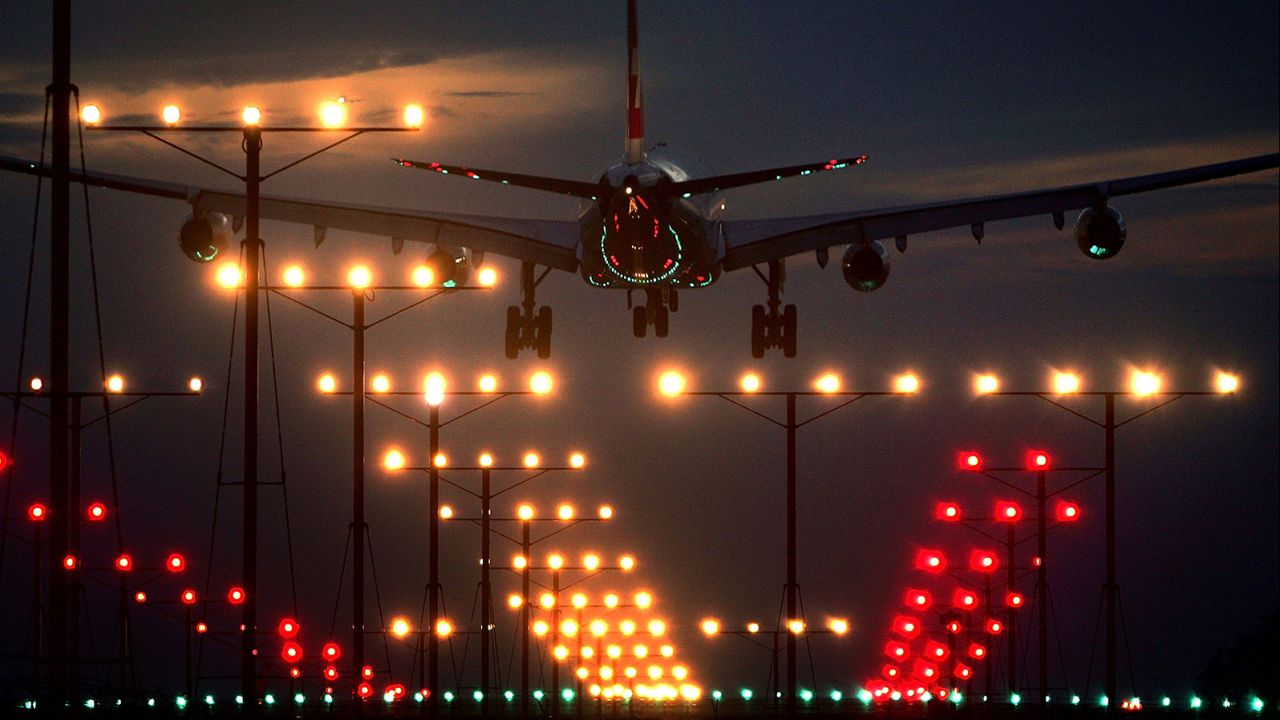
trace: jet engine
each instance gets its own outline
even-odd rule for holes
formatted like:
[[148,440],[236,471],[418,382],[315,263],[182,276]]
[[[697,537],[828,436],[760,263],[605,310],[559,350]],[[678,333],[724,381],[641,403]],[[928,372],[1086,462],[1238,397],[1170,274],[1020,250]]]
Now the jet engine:
[[869,292],[879,289],[887,280],[890,270],[890,254],[882,243],[875,241],[869,243],[848,245],[841,262],[844,278],[849,286],[861,292]]
[[1125,222],[1120,213],[1109,206],[1098,208],[1090,207],[1081,212],[1075,224],[1075,233],[1079,249],[1088,257],[1101,260],[1111,258],[1119,252],[1124,244],[1127,233]]
[[180,231],[179,244],[185,255],[193,261],[204,263],[211,262],[227,250],[233,235],[231,224],[226,215],[214,212],[207,212],[193,217],[183,224]]
[[431,270],[437,283],[446,287],[456,287],[465,285],[470,277],[472,265],[470,252],[465,248],[453,248],[441,246],[427,258],[426,263]]

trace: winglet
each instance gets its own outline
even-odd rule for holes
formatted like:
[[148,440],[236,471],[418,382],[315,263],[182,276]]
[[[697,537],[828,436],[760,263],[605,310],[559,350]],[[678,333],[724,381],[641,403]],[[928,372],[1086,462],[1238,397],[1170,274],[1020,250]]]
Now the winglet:
[[636,0],[628,0],[627,13],[628,73],[628,94],[627,133],[625,147],[625,159],[628,164],[637,164],[644,161],[645,151],[643,106],[643,97],[638,56],[638,37]]

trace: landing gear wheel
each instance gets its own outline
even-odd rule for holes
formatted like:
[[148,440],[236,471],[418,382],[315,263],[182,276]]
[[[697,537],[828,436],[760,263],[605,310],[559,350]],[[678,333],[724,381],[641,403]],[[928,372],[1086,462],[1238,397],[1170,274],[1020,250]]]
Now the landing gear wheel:
[[633,333],[635,337],[640,338],[645,337],[648,325],[645,306],[635,306],[632,311],[633,313]]
[[522,324],[521,309],[517,306],[508,306],[507,313],[505,339],[505,354],[508,359],[515,359],[519,356]]
[[763,305],[753,305],[752,310],[751,353],[753,358],[760,359],[764,357],[765,347],[766,319],[765,309]]
[[798,324],[797,309],[794,304],[789,304],[784,307],[782,319],[782,332],[781,343],[785,358],[795,358],[797,350],[797,328]]
[[535,345],[537,356],[541,359],[549,359],[552,328],[552,307],[543,305],[539,310],[536,317],[535,334]]
[[654,320],[654,332],[656,337],[662,338],[667,337],[669,328],[669,317],[668,308],[664,306],[655,307]]

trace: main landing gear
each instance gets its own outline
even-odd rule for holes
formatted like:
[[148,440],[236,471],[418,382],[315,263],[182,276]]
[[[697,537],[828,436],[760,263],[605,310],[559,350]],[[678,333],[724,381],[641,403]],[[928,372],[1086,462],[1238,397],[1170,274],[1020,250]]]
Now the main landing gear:
[[767,285],[769,297],[767,307],[762,305],[754,305],[752,309],[751,353],[753,358],[759,359],[764,357],[766,349],[781,347],[785,358],[793,358],[796,354],[797,314],[796,306],[792,304],[781,306],[780,296],[785,275],[785,268],[781,260],[769,261],[767,278],[758,268],[752,266],[756,273]]
[[[646,297],[646,303],[642,305],[631,306],[633,317],[633,333],[635,337],[640,338],[646,335],[648,326],[653,325],[655,337],[667,337],[669,329],[669,313],[678,311],[678,294],[675,288],[668,287],[645,289]],[[629,291],[627,304],[631,305],[631,296]]]
[[535,289],[550,272],[550,268],[546,268],[535,280],[535,265],[527,262],[521,264],[521,285],[523,296],[521,306],[508,306],[505,338],[505,353],[507,358],[516,359],[522,349],[533,348],[540,359],[549,358],[552,327],[552,309],[546,305],[536,309]]

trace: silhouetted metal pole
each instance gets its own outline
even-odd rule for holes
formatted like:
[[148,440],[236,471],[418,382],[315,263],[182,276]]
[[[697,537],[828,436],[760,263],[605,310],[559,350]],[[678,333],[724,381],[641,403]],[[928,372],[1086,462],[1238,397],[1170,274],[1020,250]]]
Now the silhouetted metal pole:
[[1105,396],[1105,416],[1104,420],[1105,440],[1105,493],[1106,577],[1104,590],[1106,610],[1106,693],[1108,700],[1107,715],[1116,715],[1119,711],[1119,702],[1117,696],[1117,647],[1116,624],[1117,595],[1116,574],[1115,464],[1115,392],[1106,392]]
[[[983,663],[984,665],[984,679],[985,697],[989,700],[993,694],[994,664],[990,660],[990,652],[986,656],[987,661]],[[983,609],[989,609],[991,604],[992,584],[990,571],[983,573],[984,585],[984,594]],[[973,623],[973,619],[971,615],[968,620],[971,626]]]
[[428,701],[431,718],[437,717],[439,707],[438,664],[439,636],[436,630],[439,619],[439,487],[440,481],[438,465],[436,459],[439,452],[439,404],[429,406],[429,479],[429,580],[428,675],[430,694]]
[[551,633],[551,682],[552,686],[551,699],[551,718],[559,718],[560,702],[559,671],[560,661],[554,656],[555,648],[559,645],[560,611],[560,570],[552,570],[552,592],[554,599]]
[[787,393],[786,398],[786,479],[787,483],[786,494],[787,515],[786,524],[787,560],[786,611],[784,627],[787,631],[786,659],[787,663],[787,712],[794,716],[797,708],[796,687],[797,633],[790,631],[790,623],[797,619],[797,562],[796,519],[797,505],[796,452],[796,432],[798,427],[796,419],[796,393]]
[[481,638],[482,642],[481,653],[481,716],[489,717],[489,696],[491,684],[490,656],[492,639],[492,622],[490,572],[491,560],[490,534],[491,490],[491,471],[487,467],[481,471],[482,481],[482,504],[481,527],[482,543],[481,565],[482,569],[481,588]]
[[[531,601],[530,596],[530,574],[527,570],[521,573],[522,601],[520,616],[522,625],[521,632],[521,716],[522,720],[528,720],[529,716],[530,683],[529,666],[530,616],[529,605]],[[531,547],[531,523],[527,520],[522,522],[522,536],[521,540],[522,556],[529,562]]]
[[33,530],[33,566],[32,617],[33,637],[32,652],[33,674],[32,697],[37,698],[41,697],[41,681],[44,656],[43,651],[43,576],[41,563],[43,562],[43,519],[32,518]]
[[1046,471],[1040,469],[1037,474],[1037,555],[1039,559],[1036,583],[1038,661],[1038,704],[1047,705],[1048,681],[1048,635],[1047,631],[1048,613],[1047,552],[1047,519],[1046,515],[1047,475]]
[[353,292],[353,353],[352,378],[353,448],[353,510],[351,531],[353,564],[352,569],[352,657],[351,666],[354,714],[358,717],[363,711],[363,702],[355,690],[359,683],[364,662],[364,629],[365,623],[364,600],[365,581],[364,577],[365,527],[364,457],[365,447],[364,424],[365,384],[365,298],[363,289],[355,288]]
[[259,263],[261,244],[259,235],[261,130],[255,125],[247,125],[243,130],[243,148],[246,155],[245,189],[246,193],[246,233],[242,244],[245,266],[245,323],[242,485],[243,495],[242,583],[245,590],[245,599],[242,605],[241,678],[241,693],[245,700],[245,711],[249,716],[257,715],[256,660],[256,613],[259,587],[257,573],[258,545],[258,495],[259,319]]
[[66,631],[67,653],[66,682],[70,699],[74,701],[78,697],[80,673],[80,611],[82,586],[80,574],[83,570],[82,543],[82,479],[83,475],[82,440],[83,423],[82,416],[82,397],[78,394],[68,393],[70,406],[69,491],[67,498],[67,509],[68,553],[76,559],[77,564],[74,571],[65,574],[67,593],[67,626]]
[[[1005,634],[1007,638],[1007,664],[1008,694],[1010,698],[1017,692],[1016,674],[1017,670],[1017,643],[1016,616],[1013,607],[1006,602],[1005,617]],[[1007,529],[1006,541],[1007,585],[1006,592],[1010,594],[1015,592],[1016,574],[1016,538],[1015,523],[1009,522]]]
[[50,705],[60,710],[68,699],[67,677],[68,631],[68,588],[70,579],[61,562],[66,554],[69,516],[68,489],[68,418],[67,395],[69,388],[70,344],[69,158],[70,152],[70,0],[53,0],[52,81],[48,89],[51,94],[52,122],[51,150],[52,154],[50,273],[50,464],[49,499],[51,515],[49,565],[49,615]]

